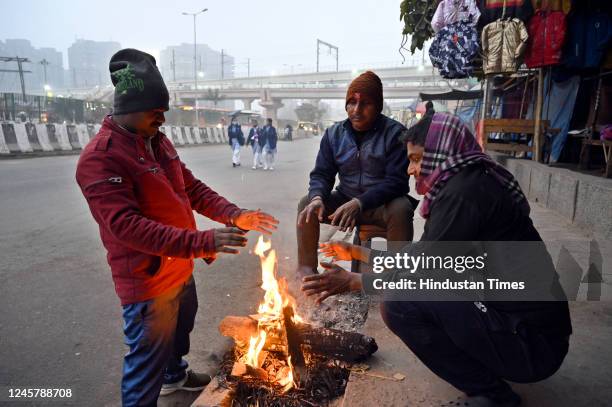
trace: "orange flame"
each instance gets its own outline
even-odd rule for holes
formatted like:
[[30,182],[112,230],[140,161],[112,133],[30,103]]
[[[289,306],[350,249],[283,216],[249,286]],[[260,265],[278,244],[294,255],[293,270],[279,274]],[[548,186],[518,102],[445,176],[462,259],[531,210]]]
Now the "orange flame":
[[[283,308],[290,305],[294,308],[293,322],[304,322],[295,312],[295,300],[287,293],[287,285],[284,279],[278,280],[275,275],[277,258],[275,250],[271,250],[271,241],[265,241],[261,235],[253,251],[260,257],[262,270],[262,283],[261,288],[265,291],[263,300],[258,309],[258,335],[250,338],[249,347],[245,355],[241,359],[242,362],[253,367],[261,367],[259,358],[266,341],[266,327],[279,329],[282,328],[283,312]],[[276,373],[276,382],[283,387],[284,392],[295,386],[294,380],[293,367],[289,356],[286,363],[288,368]]]

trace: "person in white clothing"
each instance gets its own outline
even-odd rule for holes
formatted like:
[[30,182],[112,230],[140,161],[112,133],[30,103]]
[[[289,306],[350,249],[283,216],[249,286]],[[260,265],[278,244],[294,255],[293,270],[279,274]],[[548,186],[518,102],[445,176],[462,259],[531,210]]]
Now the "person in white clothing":
[[244,136],[240,125],[237,121],[235,117],[232,117],[230,126],[228,128],[228,132],[229,144],[232,150],[232,163],[233,167],[241,166],[240,159],[240,149],[243,144],[244,146]]
[[258,122],[255,120],[252,121],[252,127],[249,131],[246,144],[251,145],[253,153],[253,164],[252,169],[260,168],[263,166],[262,159],[262,147],[263,147],[260,143],[261,134],[261,130],[258,126]]
[[277,133],[275,128],[272,124],[272,119],[268,117],[266,126],[262,130],[262,136],[259,144],[263,146],[264,158],[264,170],[274,170],[274,165],[275,157],[277,150],[277,142],[278,138]]

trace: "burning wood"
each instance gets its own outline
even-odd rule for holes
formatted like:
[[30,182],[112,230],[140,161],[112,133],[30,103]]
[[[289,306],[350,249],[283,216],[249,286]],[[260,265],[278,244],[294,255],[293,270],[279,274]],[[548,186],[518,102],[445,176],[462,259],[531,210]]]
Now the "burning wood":
[[[263,301],[259,306],[257,314],[246,317],[228,316],[219,324],[219,329],[222,334],[233,338],[236,344],[236,360],[228,367],[227,374],[237,383],[258,383],[283,395],[291,388],[301,391],[300,385],[312,388],[313,383],[322,380],[329,396],[335,395],[335,387],[339,382],[342,389],[345,384],[342,368],[328,366],[321,371],[320,366],[325,366],[325,360],[338,359],[351,362],[365,359],[378,349],[374,339],[357,333],[314,327],[304,322],[296,312],[295,301],[289,293],[284,279],[277,279],[275,275],[276,263],[276,253],[271,248],[271,244],[260,238],[255,248],[255,253],[261,258],[262,274],[262,288],[265,292]],[[334,374],[325,379],[334,370]]]
[[[299,343],[304,352],[349,362],[356,362],[364,360],[377,351],[377,344],[373,338],[354,332],[350,332],[314,326],[304,323],[294,324]],[[222,320],[219,329],[222,335],[232,337],[236,343],[243,343],[257,333],[257,322],[249,317],[229,316]],[[274,350],[278,349],[279,344],[266,341],[263,350]]]
[[[246,348],[246,351],[233,370],[237,373],[261,379],[268,379],[281,386],[284,392],[295,386],[294,377],[294,371],[288,346],[285,315],[291,314],[291,319],[297,321],[301,320],[294,311],[293,306],[295,302],[288,293],[285,280],[277,280],[275,273],[276,265],[276,253],[271,248],[270,242],[265,242],[261,236],[255,248],[255,253],[261,258],[262,274],[262,288],[265,292],[263,301],[259,306],[257,315],[252,318],[253,323],[240,319],[234,319],[221,324],[220,329],[236,332],[250,331],[250,335],[236,342],[239,347]],[[272,373],[261,369],[263,362],[260,357],[264,348],[282,355],[283,366]]]

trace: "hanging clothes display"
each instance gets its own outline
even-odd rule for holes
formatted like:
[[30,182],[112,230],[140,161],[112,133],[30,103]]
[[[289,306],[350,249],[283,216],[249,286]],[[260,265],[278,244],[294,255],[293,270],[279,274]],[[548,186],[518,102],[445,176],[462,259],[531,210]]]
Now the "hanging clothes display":
[[597,68],[600,64],[603,56],[612,38],[612,19],[608,13],[604,11],[594,10],[584,8],[574,12],[569,16],[567,24],[567,37],[563,52],[562,62],[567,68],[582,69]]
[[443,27],[456,22],[463,21],[475,25],[479,19],[480,13],[475,0],[442,0],[439,4],[433,17],[431,23],[433,31],[436,33],[442,29]]
[[535,68],[558,64],[561,59],[561,54],[566,32],[566,27],[565,14],[560,11],[553,11],[537,10],[529,22],[528,29],[529,39],[527,48],[525,54],[525,64],[530,68]]
[[550,157],[550,163],[558,162],[566,142],[570,124],[572,117],[581,80],[580,76],[576,75],[562,82],[557,82],[551,79],[552,75],[548,74],[545,80],[544,89],[548,90],[545,94],[543,105],[543,120],[550,120],[550,127],[560,129],[559,133],[553,136]]
[[532,6],[534,10],[558,11],[562,11],[566,15],[570,12],[572,4],[572,0],[531,0]]
[[483,26],[502,18],[517,18],[525,22],[529,21],[534,11],[531,0],[479,0],[478,4],[481,14],[479,25]]
[[483,28],[482,35],[483,61],[483,69],[485,74],[510,73],[515,73],[521,63],[523,54],[529,37],[525,26],[523,22],[517,18],[508,19],[501,19],[487,25]]
[[479,47],[478,34],[475,26],[467,22],[460,21],[444,26],[436,35],[429,49],[429,55],[433,66],[437,68],[441,76],[448,79],[461,78],[465,78],[471,76],[473,72],[473,60],[478,55]]

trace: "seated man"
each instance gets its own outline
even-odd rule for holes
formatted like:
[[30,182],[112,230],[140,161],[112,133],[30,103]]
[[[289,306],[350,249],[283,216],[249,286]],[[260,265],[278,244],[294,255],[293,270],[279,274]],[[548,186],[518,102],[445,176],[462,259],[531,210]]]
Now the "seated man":
[[[346,99],[346,108],[348,119],[327,129],[321,141],[315,167],[310,175],[310,183],[308,195],[302,198],[298,207],[297,231],[298,249],[298,267],[307,274],[317,270],[317,250],[320,222],[330,223],[344,231],[361,224],[376,225],[387,230],[387,239],[391,241],[411,241],[413,234],[413,207],[406,195],[408,191],[407,160],[405,148],[397,139],[406,128],[400,123],[381,114],[383,103],[382,82],[375,73],[367,71],[355,79],[348,88]],[[332,191],[337,174],[339,182],[336,191]]]

